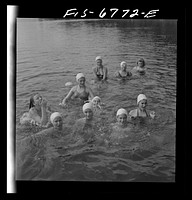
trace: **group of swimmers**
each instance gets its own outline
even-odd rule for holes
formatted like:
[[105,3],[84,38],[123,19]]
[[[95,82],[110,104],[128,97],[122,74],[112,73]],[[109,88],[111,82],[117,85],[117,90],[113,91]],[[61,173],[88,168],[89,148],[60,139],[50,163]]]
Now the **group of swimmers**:
[[[126,78],[132,76],[132,74],[136,73],[137,72],[141,74],[144,74],[146,69],[145,68],[145,60],[142,58],[141,58],[137,61],[137,65],[131,70],[129,72],[127,69],[127,63],[124,61],[123,60],[120,64],[121,69],[115,72],[115,77],[120,78]],[[93,69],[93,72],[96,78],[96,79],[101,80],[107,80],[108,76],[108,71],[107,67],[106,67],[102,64],[102,60],[101,56],[97,56],[95,60],[96,61],[96,65]]]
[[[94,123],[95,123],[94,118],[95,114],[97,116],[99,112],[104,104],[99,96],[94,96],[92,91],[90,87],[85,84],[86,80],[84,73],[78,73],[76,76],[77,85],[72,87],[68,94],[62,101],[59,105],[65,107],[70,99],[79,98],[83,103],[82,111],[86,117],[80,119],[76,121],[75,127],[78,133],[83,135],[84,130],[89,127],[93,127]],[[52,127],[56,130],[61,131],[63,130],[63,121],[61,113],[57,112],[52,113],[50,108],[47,104],[47,101],[38,93],[30,98],[29,108],[28,112],[24,113],[20,120],[20,124],[27,124],[27,123],[46,128]],[[139,117],[143,118],[148,117],[151,119],[155,118],[155,111],[149,112],[146,110],[147,104],[147,97],[143,94],[139,94],[137,98],[137,109],[132,110],[128,113],[123,107],[119,109],[116,114],[116,123],[111,124],[112,129],[112,133],[121,130],[126,134],[130,129],[131,121]],[[121,70],[116,72],[115,75],[117,77],[126,77],[131,76],[134,71],[142,72],[141,74],[145,72],[145,63],[144,59],[138,59],[137,66],[133,68],[132,72],[127,71],[127,65],[124,61],[120,63]],[[108,71],[106,67],[102,65],[102,58],[98,55],[95,60],[97,64],[93,69],[93,73],[98,80],[106,80],[108,77]]]

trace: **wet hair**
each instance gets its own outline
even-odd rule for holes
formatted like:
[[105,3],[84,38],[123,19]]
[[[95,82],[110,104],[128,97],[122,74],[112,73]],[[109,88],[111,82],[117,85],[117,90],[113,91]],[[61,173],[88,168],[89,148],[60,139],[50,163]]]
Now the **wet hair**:
[[137,62],[137,66],[138,64],[138,63],[140,60],[143,64],[144,67],[145,65],[145,60],[142,58],[140,58]]
[[34,96],[33,96],[30,98],[29,109],[35,106],[34,103]]
[[38,94],[38,93],[35,94],[30,97],[29,109],[33,107],[35,107],[34,98],[34,96]]

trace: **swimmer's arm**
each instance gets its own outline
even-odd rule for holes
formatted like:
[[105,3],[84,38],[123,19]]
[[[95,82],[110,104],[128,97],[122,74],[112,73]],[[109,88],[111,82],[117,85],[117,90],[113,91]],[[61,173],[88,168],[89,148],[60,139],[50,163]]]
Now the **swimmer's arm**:
[[106,79],[108,74],[108,70],[107,67],[104,67],[104,71],[103,80],[105,80]]
[[41,108],[42,114],[42,116],[40,122],[41,125],[46,125],[48,120],[47,109],[47,104],[45,100],[45,103],[43,99]]
[[97,67],[93,67],[93,72],[96,78],[97,78],[97,69],[96,71]]
[[71,89],[65,98],[63,99],[62,104],[65,105],[67,101],[71,98],[74,93],[76,86],[75,86],[72,88]]
[[93,99],[94,97],[93,93],[90,87],[88,87],[89,96],[89,100]]
[[50,105],[48,105],[47,107],[47,111],[50,115],[52,112]]

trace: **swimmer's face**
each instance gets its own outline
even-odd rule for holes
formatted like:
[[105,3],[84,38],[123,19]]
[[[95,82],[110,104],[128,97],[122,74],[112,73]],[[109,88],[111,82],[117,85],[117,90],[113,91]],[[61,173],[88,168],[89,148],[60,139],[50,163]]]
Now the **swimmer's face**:
[[141,60],[138,61],[138,66],[140,67],[144,67],[144,62]]
[[99,58],[96,62],[99,67],[102,63],[102,60],[100,59]]
[[121,69],[124,71],[126,71],[127,67],[127,65],[128,64],[124,63],[121,65]]
[[145,100],[141,100],[138,104],[138,105],[140,109],[145,109],[147,106],[147,100],[143,99]]
[[34,104],[36,105],[40,105],[40,104],[42,101],[42,96],[38,94],[36,94],[33,99],[34,99]]
[[80,77],[82,78],[78,79],[79,85],[83,86],[84,84],[85,86],[85,78],[84,77]]
[[94,99],[93,102],[94,105],[99,105],[100,103],[100,99]]
[[84,113],[87,120],[91,120],[93,117],[93,111],[92,110],[88,108],[88,109],[85,110]]
[[122,125],[126,124],[127,120],[127,115],[125,114],[120,114],[122,115],[118,115],[117,118],[117,122],[121,125]]
[[53,121],[53,125],[55,128],[62,129],[62,125],[63,123],[62,118],[58,116],[59,117],[56,117]]

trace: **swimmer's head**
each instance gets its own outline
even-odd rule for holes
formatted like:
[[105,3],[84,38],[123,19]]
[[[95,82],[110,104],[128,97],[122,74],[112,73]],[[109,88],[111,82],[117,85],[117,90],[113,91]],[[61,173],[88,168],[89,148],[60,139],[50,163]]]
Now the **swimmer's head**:
[[127,68],[127,63],[124,61],[123,60],[120,64],[121,69],[124,70]]
[[80,85],[84,85],[85,83],[85,77],[83,73],[78,73],[76,76],[76,80]]
[[137,61],[137,65],[141,66],[139,67],[144,67],[145,65],[145,60],[142,58],[141,58]]
[[147,100],[147,97],[143,94],[139,94],[137,98],[137,103],[138,105],[140,101],[143,100]]
[[62,125],[63,123],[61,114],[59,112],[55,112],[51,114],[50,119],[51,122],[55,128],[62,129]]
[[95,61],[100,60],[102,60],[102,57],[101,56],[97,56],[95,59]]
[[76,76],[76,81],[79,82],[77,81],[81,78],[85,78],[84,74],[82,73],[78,73]]
[[123,114],[127,116],[128,116],[128,115],[127,111],[123,108],[121,108],[117,111],[116,115],[118,118],[119,115],[123,115]]
[[101,65],[102,63],[102,57],[101,56],[97,56],[95,59],[95,60],[97,64],[97,65]]
[[85,115],[87,120],[91,120],[93,117],[93,105],[90,101],[89,103],[86,103],[84,104],[82,110],[83,108],[83,112]]
[[95,105],[102,103],[101,102],[101,98],[97,96],[96,96],[90,101]]
[[117,120],[117,121],[120,125],[124,125],[127,121],[128,114],[126,110],[124,108],[120,108],[117,112],[116,116]]
[[139,94],[137,98],[137,103],[139,107],[139,108],[143,109],[146,108],[147,104],[147,97],[143,94]]
[[33,107],[37,106],[41,103],[42,99],[42,96],[38,93],[37,93],[30,98],[29,109]]

